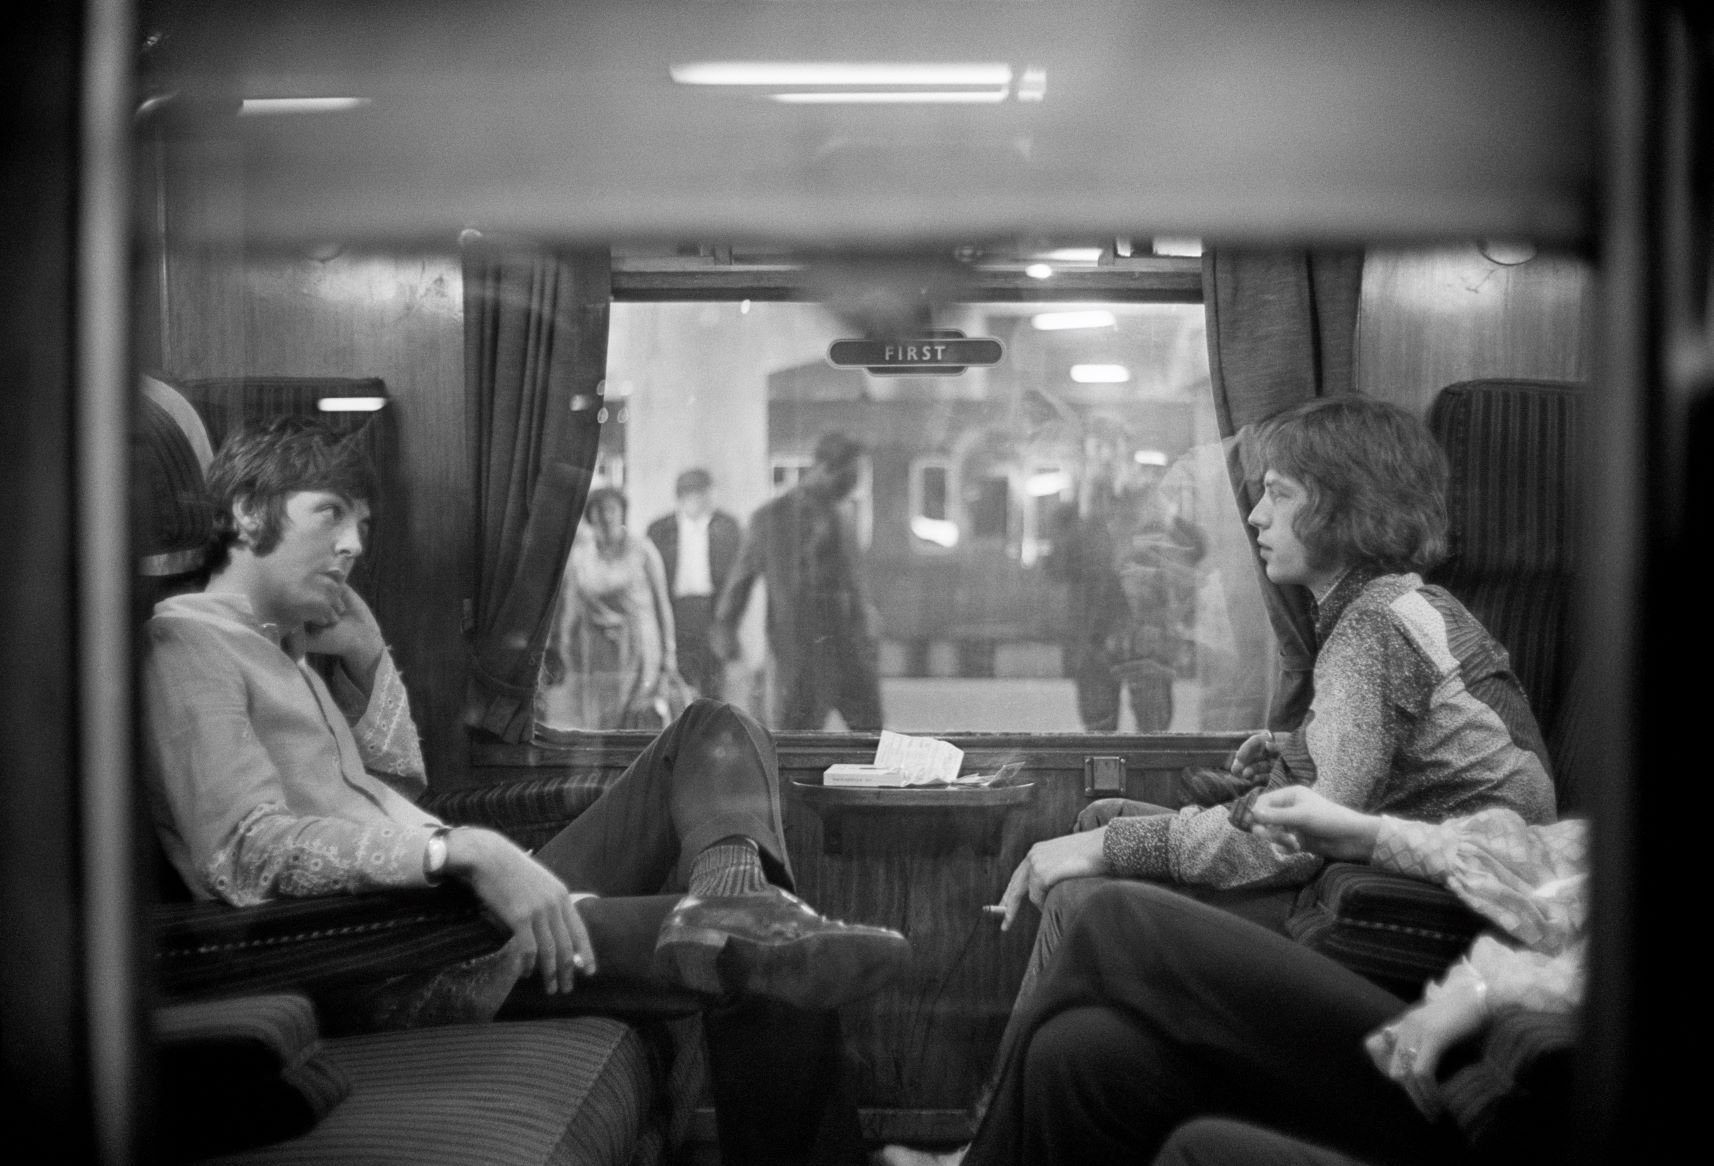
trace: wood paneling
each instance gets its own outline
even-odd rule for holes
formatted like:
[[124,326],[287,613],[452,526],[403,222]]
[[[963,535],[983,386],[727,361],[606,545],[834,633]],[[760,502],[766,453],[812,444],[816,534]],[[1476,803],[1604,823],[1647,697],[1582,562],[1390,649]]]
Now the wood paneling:
[[[976,1099],[991,1065],[1032,944],[1038,916],[1029,908],[1009,933],[979,909],[997,901],[1015,867],[1033,843],[1068,832],[1089,798],[1084,794],[1084,759],[1094,755],[1124,758],[1127,797],[1171,805],[1181,804],[1184,767],[1222,764],[1242,734],[1185,734],[1127,737],[1093,735],[949,734],[946,738],[965,750],[968,770],[985,772],[1008,760],[1024,763],[1017,780],[1035,783],[1029,802],[1004,813],[995,848],[983,823],[970,830],[948,828],[947,811],[867,813],[845,819],[837,854],[825,845],[826,822],[794,782],[817,780],[829,764],[872,760],[877,739],[859,734],[777,733],[788,848],[801,894],[821,910],[840,919],[895,927],[912,939],[913,960],[903,981],[843,1011],[846,1030],[859,1067],[859,1104],[875,1109],[961,1113]],[[477,746],[475,781],[540,777],[548,771],[600,771],[615,777],[650,737],[634,734],[607,734],[580,747]]]
[[165,291],[162,319],[139,325],[161,335],[160,370],[171,378],[286,376],[380,377],[392,397],[390,428],[398,464],[383,468],[383,480],[400,484],[379,501],[375,551],[389,566],[376,580],[372,600],[411,692],[433,786],[454,787],[466,781],[468,751],[461,721],[464,693],[463,601],[470,588],[473,509],[463,396],[462,287],[455,240],[441,250],[378,252],[344,248],[335,240],[296,252],[245,253],[233,247],[187,241],[207,234],[193,223],[242,218],[229,177],[239,160],[217,143],[168,149],[160,192],[167,200],[156,241],[161,268],[151,271]]
[[1356,381],[1361,391],[1425,412],[1439,390],[1458,381],[1487,377],[1587,380],[1593,374],[1594,294],[1591,266],[1579,258],[1545,253],[1516,266],[1503,266],[1486,259],[1473,244],[1419,251],[1371,251],[1365,261],[1359,314]]

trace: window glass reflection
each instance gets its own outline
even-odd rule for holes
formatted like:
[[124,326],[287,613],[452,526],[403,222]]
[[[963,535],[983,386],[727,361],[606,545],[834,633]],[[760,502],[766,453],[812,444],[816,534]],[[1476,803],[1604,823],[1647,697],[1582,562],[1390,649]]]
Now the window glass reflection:
[[[613,668],[676,666],[693,687],[747,705],[774,728],[869,727],[866,697],[842,701],[836,687],[872,668],[878,679],[881,723],[897,731],[1187,731],[1249,728],[1262,723],[1274,651],[1210,401],[1202,309],[1198,304],[964,305],[937,314],[936,325],[1003,342],[1001,362],[954,375],[880,375],[830,364],[828,345],[853,336],[833,310],[809,303],[619,303],[613,306],[599,478],[602,519],[585,518],[569,573],[562,626],[601,631],[609,668],[583,677],[569,662],[544,690],[541,718],[554,728],[597,728],[570,689],[611,685]],[[726,655],[711,651],[722,591],[747,553],[757,578]],[[834,488],[817,454],[835,434],[850,439],[849,488]],[[768,545],[762,554],[734,550],[730,537]],[[687,472],[705,487],[688,500],[680,488]],[[769,609],[797,631],[768,633]],[[637,701],[615,696],[633,721]]]

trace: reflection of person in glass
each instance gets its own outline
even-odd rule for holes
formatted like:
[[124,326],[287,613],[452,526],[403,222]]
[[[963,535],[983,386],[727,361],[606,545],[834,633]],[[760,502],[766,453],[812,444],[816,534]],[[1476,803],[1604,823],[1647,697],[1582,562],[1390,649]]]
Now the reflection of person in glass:
[[742,534],[738,519],[712,505],[712,477],[705,468],[691,468],[678,475],[675,511],[648,525],[648,537],[660,553],[671,598],[680,675],[702,695],[716,699],[722,695],[723,665],[712,649],[709,638],[715,602],[733,567]]
[[663,728],[666,718],[657,709],[664,677],[677,671],[673,616],[660,556],[653,544],[626,531],[627,504],[621,492],[608,486],[592,489],[568,563],[544,661],[544,682],[539,691],[538,719],[548,726],[586,729]]
[[827,433],[816,444],[813,465],[795,487],[757,509],[746,530],[735,567],[718,602],[711,638],[717,652],[727,660],[737,656],[736,630],[758,577],[767,584],[767,635],[777,674],[779,728],[821,730],[830,711],[837,710],[849,729],[880,729],[882,717],[876,658],[877,619],[861,582],[854,537],[839,507],[856,486],[862,446],[843,433]]
[[[1109,642],[1129,623],[1129,607],[1114,561],[1115,557],[1112,535],[1101,514],[1080,515],[1075,503],[1066,503],[1053,515],[1052,550],[1042,563],[1048,577],[1067,586],[1064,672],[1074,681],[1079,719],[1086,731],[1115,731],[1119,724],[1121,680],[1114,674]],[[1133,707],[1141,729],[1159,729],[1166,725],[1144,725],[1133,687]]]

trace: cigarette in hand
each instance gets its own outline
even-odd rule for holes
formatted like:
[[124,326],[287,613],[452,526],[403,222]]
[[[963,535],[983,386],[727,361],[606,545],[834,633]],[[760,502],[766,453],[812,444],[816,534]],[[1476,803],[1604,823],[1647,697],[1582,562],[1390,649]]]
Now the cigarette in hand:
[[992,917],[1003,918],[1005,914],[1005,908],[1000,905],[982,905],[981,910],[984,915]]

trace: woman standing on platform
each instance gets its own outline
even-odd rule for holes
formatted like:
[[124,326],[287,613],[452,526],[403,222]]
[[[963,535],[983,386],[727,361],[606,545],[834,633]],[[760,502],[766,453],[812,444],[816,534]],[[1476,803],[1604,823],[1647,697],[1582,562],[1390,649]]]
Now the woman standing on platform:
[[571,552],[543,665],[544,681],[539,691],[537,720],[545,727],[587,729],[660,729],[666,722],[661,710],[666,681],[676,673],[674,624],[663,564],[650,540],[630,534],[626,527],[628,507],[622,492],[609,486],[592,490]]

